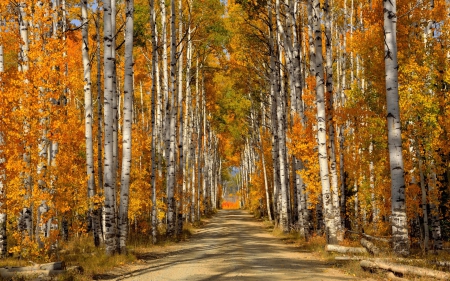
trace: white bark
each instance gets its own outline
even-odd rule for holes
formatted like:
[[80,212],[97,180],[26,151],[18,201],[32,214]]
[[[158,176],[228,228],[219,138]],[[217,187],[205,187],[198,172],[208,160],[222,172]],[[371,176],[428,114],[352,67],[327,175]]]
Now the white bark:
[[167,51],[168,53],[167,42],[167,28],[166,9],[166,5],[165,0],[160,0],[161,26],[161,34],[162,56],[162,82],[160,86],[162,90],[163,99],[162,112],[165,116],[164,120],[161,124],[162,128],[161,133],[161,139],[164,139],[165,144],[164,147],[165,148],[162,152],[165,158],[166,162],[166,167],[169,160],[169,154],[168,152],[170,144],[170,134],[169,130],[170,122],[169,99],[169,90],[168,67],[168,58]]
[[152,127],[151,132],[152,136],[151,157],[151,175],[152,197],[152,241],[154,245],[157,241],[157,215],[156,200],[157,196],[156,191],[156,157],[157,141],[158,127],[157,127],[159,96],[156,90],[158,86],[159,77],[157,73],[158,63],[157,43],[156,22],[156,13],[154,4],[154,0],[149,0],[150,8],[150,26],[151,30],[152,52],[152,86],[151,93],[152,97],[151,108],[151,119]]
[[322,188],[323,205],[325,213],[325,219],[326,231],[329,239],[328,243],[333,244],[337,243],[337,237],[332,198],[330,187],[327,150],[326,121],[325,106],[324,83],[323,58],[322,53],[322,33],[320,25],[320,5],[319,0],[312,0],[312,11],[314,34],[315,44],[315,60],[313,61],[315,65],[316,89],[317,122],[318,130],[318,144],[319,160],[321,184]]
[[339,240],[343,240],[343,233],[340,229],[341,223],[339,200],[339,193],[337,169],[335,141],[335,125],[333,121],[334,113],[333,75],[332,43],[331,20],[329,0],[325,0],[323,8],[325,20],[326,54],[326,76],[327,106],[328,116],[327,116],[329,139],[329,157],[330,167],[332,200],[333,208],[333,213],[336,226],[339,231],[338,236],[337,236]]
[[177,234],[181,234],[182,229],[183,225],[184,207],[184,196],[186,192],[185,162],[186,153],[185,140],[185,125],[184,120],[185,120],[183,101],[183,40],[183,26],[182,15],[183,17],[182,8],[182,0],[178,0],[178,12],[179,20],[178,25],[179,39],[178,54],[179,52],[178,63],[178,82],[177,86],[178,98],[178,111],[177,109],[179,124],[178,146],[179,162],[179,168],[178,173],[182,180],[182,190],[178,190],[179,196],[179,200],[177,210]]
[[391,179],[391,203],[392,213],[391,218],[393,242],[394,251],[398,254],[405,255],[409,255],[408,223],[406,215],[404,171],[402,150],[401,127],[399,107],[398,78],[397,44],[396,39],[396,24],[397,20],[396,9],[396,0],[384,1],[384,19],[385,57],[386,87],[387,111],[388,139]]
[[[91,66],[89,58],[89,48],[88,25],[88,17],[87,0],[81,0],[82,30],[82,57],[84,73],[84,83],[85,123],[86,160],[87,185],[88,197],[91,198],[95,195],[95,178],[93,148],[93,138],[92,125],[93,121],[92,98],[92,93],[91,88],[92,84],[91,79]],[[98,230],[96,227],[94,212],[94,206],[90,205],[89,208],[91,224],[94,231],[94,242],[98,237]]]
[[123,125],[122,158],[121,185],[119,215],[119,249],[120,253],[126,253],[126,243],[128,235],[128,217],[129,195],[130,179],[132,155],[132,109],[134,92],[133,85],[133,36],[134,4],[134,0],[126,0],[126,11],[125,34],[125,66],[124,89]]
[[113,139],[113,117],[114,113],[113,109],[114,83],[113,85],[114,67],[114,59],[112,49],[114,48],[113,43],[113,33],[111,21],[115,21],[111,9],[111,0],[103,0],[104,22],[104,103],[104,123],[105,127],[104,144],[104,171],[103,175],[104,181],[104,194],[105,198],[104,207],[104,214],[106,254],[111,256],[115,251],[116,227],[115,194],[114,170],[113,148],[114,144]]
[[278,171],[278,164],[277,160],[278,148],[278,143],[276,138],[277,122],[277,114],[276,116],[277,108],[276,109],[277,104],[275,94],[277,87],[276,67],[275,62],[275,56],[274,35],[272,22],[273,20],[271,2],[270,4],[269,0],[267,5],[269,21],[268,25],[269,29],[269,44],[270,66],[269,74],[270,82],[270,95],[269,100],[271,112],[271,121],[272,147],[273,190],[273,217],[277,225],[278,221],[279,215],[278,203],[277,205],[279,191],[278,178],[279,178]]
[[[285,91],[283,87],[283,78],[282,69],[280,66],[280,77],[279,86],[275,95],[277,107],[276,117],[277,115],[277,126],[276,141],[279,143],[277,159],[279,166],[279,180],[281,195],[280,227],[284,232],[288,232],[290,223],[288,209],[288,196],[287,169],[287,165],[285,156],[286,154],[286,142],[285,123],[286,113],[284,112],[285,106],[284,107],[285,99]],[[280,5],[280,0],[276,0],[276,15],[278,30],[278,46],[282,45],[280,36],[283,36],[282,26],[279,17],[281,16]],[[282,59],[279,60],[281,63]]]
[[[0,169],[0,256],[2,257],[6,256],[7,252],[7,216],[5,208],[6,207],[5,203],[6,194],[6,190],[4,190],[4,182],[6,179],[6,169]],[[4,132],[0,132],[0,168],[4,165],[6,160],[3,154],[4,152],[2,148],[5,144],[4,139]],[[0,44],[0,84],[2,79],[2,75],[4,71],[3,48]]]
[[175,106],[176,88],[176,33],[175,22],[176,18],[175,7],[175,0],[171,0],[171,56],[170,60],[171,66],[170,71],[171,75],[170,80],[170,107],[168,107],[170,115],[170,121],[168,130],[169,134],[167,172],[167,200],[168,204],[167,209],[167,236],[173,236],[175,231],[176,213],[175,198],[176,180],[175,167],[176,163],[175,159],[176,151],[176,110]]
[[[103,95],[101,84],[101,55],[100,24],[99,20],[100,18],[100,9],[97,9],[97,18],[95,22],[96,28],[96,43],[97,49],[96,53],[97,67],[97,173],[99,193],[102,194],[101,188],[103,187],[103,172],[102,153],[103,149],[102,145],[103,125],[102,111],[103,103]],[[93,214],[94,218],[94,243],[96,247],[100,246],[100,242],[104,240],[102,225],[102,207],[98,205],[95,205]]]

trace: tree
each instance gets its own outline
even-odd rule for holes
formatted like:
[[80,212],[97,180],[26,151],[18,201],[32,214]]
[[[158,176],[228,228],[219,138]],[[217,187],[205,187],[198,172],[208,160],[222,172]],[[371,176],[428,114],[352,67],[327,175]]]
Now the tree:
[[317,122],[317,135],[319,160],[322,191],[323,204],[325,212],[325,222],[327,230],[328,239],[328,243],[333,244],[337,243],[336,225],[335,220],[335,215],[330,185],[327,150],[327,144],[325,102],[323,61],[322,48],[322,33],[320,25],[320,2],[317,0],[311,0],[312,8],[313,26],[315,51],[314,58],[311,63],[315,64],[316,90]]
[[126,7],[125,46],[125,70],[124,93],[123,126],[123,145],[122,160],[121,185],[119,215],[119,249],[120,253],[126,253],[126,243],[128,236],[128,213],[131,165],[132,132],[133,97],[134,94],[133,83],[133,39],[134,1],[132,0],[126,0]]
[[[85,124],[86,159],[87,186],[88,196],[92,201],[95,194],[95,176],[94,165],[93,142],[93,118],[92,93],[91,70],[91,65],[89,57],[89,42],[88,29],[89,25],[88,18],[87,0],[81,0],[82,32],[82,56],[84,72],[84,82]],[[97,246],[99,245],[99,238],[100,232],[98,220],[98,216],[94,216],[94,207],[92,203],[90,203],[90,211],[91,223],[94,235],[94,241]]]
[[114,147],[113,133],[114,111],[113,113],[114,79],[114,68],[115,58],[113,55],[113,38],[112,21],[115,21],[115,17],[113,17],[110,0],[103,0],[104,40],[104,103],[104,122],[105,126],[104,145],[104,168],[103,173],[105,202],[104,203],[105,236],[106,252],[110,256],[116,251],[116,218],[115,185],[114,178],[115,167],[113,156],[113,145]]
[[385,58],[386,87],[387,113],[389,159],[391,175],[391,204],[392,212],[391,219],[394,251],[398,254],[405,255],[409,255],[408,223],[406,215],[404,171],[402,149],[401,129],[399,103],[398,82],[397,40],[396,33],[397,16],[396,0],[384,1],[384,12]]

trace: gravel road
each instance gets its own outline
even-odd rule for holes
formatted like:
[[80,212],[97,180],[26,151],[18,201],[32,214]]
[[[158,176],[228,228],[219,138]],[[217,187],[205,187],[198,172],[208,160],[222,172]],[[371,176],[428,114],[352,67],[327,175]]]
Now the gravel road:
[[181,243],[179,247],[157,259],[150,260],[145,268],[132,269],[115,280],[231,280],[256,280],[260,281],[271,280],[356,280],[322,262],[309,253],[302,252],[292,245],[287,245],[267,232],[250,214],[242,210],[220,210],[207,224],[194,235],[189,242]]

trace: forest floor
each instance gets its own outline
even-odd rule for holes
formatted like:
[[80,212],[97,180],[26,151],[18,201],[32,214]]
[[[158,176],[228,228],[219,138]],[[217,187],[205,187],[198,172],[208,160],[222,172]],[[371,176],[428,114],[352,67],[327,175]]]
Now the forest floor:
[[272,231],[246,211],[242,210],[220,210],[215,216],[207,220],[205,225],[196,231],[188,241],[159,248],[153,248],[151,252],[141,253],[138,257],[140,262],[121,266],[106,274],[94,276],[96,280],[263,280],[361,280],[344,273],[328,262],[320,258],[317,254],[310,251],[303,250],[297,246],[273,235]]

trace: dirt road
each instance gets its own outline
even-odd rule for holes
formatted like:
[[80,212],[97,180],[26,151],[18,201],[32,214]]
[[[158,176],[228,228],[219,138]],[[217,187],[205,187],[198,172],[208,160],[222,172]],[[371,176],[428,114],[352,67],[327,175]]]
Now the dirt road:
[[192,237],[191,241],[184,243],[175,251],[162,258],[150,261],[147,268],[143,268],[114,279],[120,280],[233,280],[356,280],[316,259],[309,253],[300,252],[298,248],[283,243],[269,233],[245,211],[239,210],[222,210],[208,222],[208,224]]

